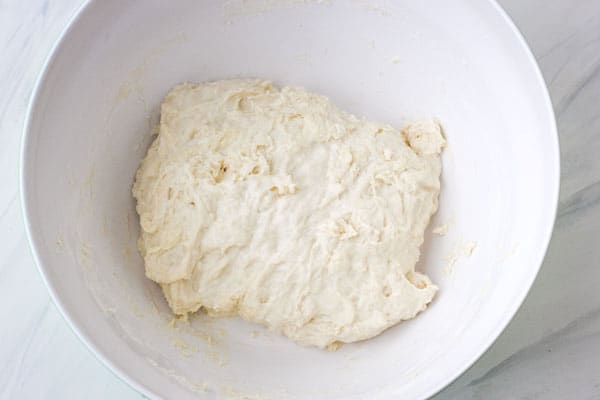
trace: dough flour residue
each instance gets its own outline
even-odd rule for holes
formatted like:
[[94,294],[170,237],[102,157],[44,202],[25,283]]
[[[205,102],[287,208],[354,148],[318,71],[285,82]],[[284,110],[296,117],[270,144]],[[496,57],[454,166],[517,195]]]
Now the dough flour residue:
[[142,227],[139,245],[149,278],[159,283],[174,314],[182,315],[203,309],[215,316],[237,315],[279,331],[301,344],[323,347],[370,338],[387,328],[424,310],[437,291],[427,276],[414,271],[430,216],[437,210],[441,167],[440,154],[445,144],[439,125],[428,120],[397,130],[388,125],[367,121],[336,109],[326,98],[295,87],[278,88],[262,80],[230,80],[199,84],[181,84],[172,89],[162,103],[159,133],[138,170],[133,190]]

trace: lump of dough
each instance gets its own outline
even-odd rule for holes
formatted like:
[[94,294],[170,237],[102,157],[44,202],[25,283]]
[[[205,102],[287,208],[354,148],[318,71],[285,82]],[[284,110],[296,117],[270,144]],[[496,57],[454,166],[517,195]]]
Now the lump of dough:
[[437,289],[425,275],[415,272],[425,229],[437,208],[441,169],[440,154],[445,143],[440,127],[433,121],[418,122],[399,131],[388,125],[367,121],[339,110],[324,97],[296,87],[277,88],[262,80],[228,80],[199,84],[180,84],[169,92],[162,103],[159,133],[137,172],[133,190],[141,225],[139,245],[148,277],[159,283],[174,314],[186,314],[202,309],[215,316],[237,315],[279,331],[301,344],[323,347],[370,338],[401,321],[415,317],[432,299]]

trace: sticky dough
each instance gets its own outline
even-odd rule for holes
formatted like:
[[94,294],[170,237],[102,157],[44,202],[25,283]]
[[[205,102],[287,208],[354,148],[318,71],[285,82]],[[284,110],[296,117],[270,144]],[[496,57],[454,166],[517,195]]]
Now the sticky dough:
[[438,123],[428,120],[407,126],[401,132],[388,125],[360,119],[336,108],[324,97],[296,87],[275,88],[270,82],[258,80],[229,80],[198,84],[180,84],[169,92],[162,103],[159,133],[137,172],[133,190],[141,225],[139,248],[145,262],[146,276],[159,283],[174,314],[192,313],[201,309],[216,317],[237,315],[283,333],[300,344],[324,347],[370,338],[400,321],[415,317],[432,300],[437,290],[428,277],[415,271],[425,230],[432,214],[437,210],[441,168],[440,155],[445,142]]

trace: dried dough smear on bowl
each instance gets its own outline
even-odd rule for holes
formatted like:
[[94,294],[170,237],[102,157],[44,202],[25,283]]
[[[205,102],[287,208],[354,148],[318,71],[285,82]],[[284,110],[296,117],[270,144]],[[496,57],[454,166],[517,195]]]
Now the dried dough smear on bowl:
[[[214,399],[237,393],[240,397],[286,399],[423,399],[444,387],[476,360],[500,333],[524,299],[541,263],[552,229],[557,198],[559,158],[556,131],[549,99],[534,59],[509,20],[494,2],[457,0],[439,2],[397,1],[266,2],[254,0],[209,1],[181,0],[174,2],[147,0],[142,7],[134,2],[89,1],[66,30],[46,65],[31,101],[22,151],[22,196],[28,235],[36,262],[59,309],[92,352],[136,389],[153,399]],[[429,277],[439,289],[425,311],[367,340],[346,345],[333,352],[298,345],[283,335],[239,318],[212,318],[197,312],[186,323],[168,324],[174,318],[161,287],[145,276],[144,261],[136,249],[140,233],[136,203],[131,193],[135,175],[155,138],[150,133],[158,123],[164,96],[179,82],[212,82],[242,77],[268,77],[277,88],[293,85],[327,96],[337,109],[400,129],[412,121],[431,116],[442,123],[447,144],[443,151],[439,206],[429,225],[449,227],[445,236],[426,234],[415,270]],[[342,209],[332,209],[331,229],[310,235],[342,242],[340,249],[370,233]],[[283,205],[311,191],[302,184],[303,174],[279,175],[263,200]],[[450,274],[445,271],[448,258],[469,241],[478,244],[471,257],[456,260]],[[331,303],[340,308],[338,324],[345,327],[352,304],[341,297]],[[267,279],[253,299],[259,303],[278,295]],[[259,167],[239,188],[265,183],[268,178]],[[218,161],[212,173],[228,186],[231,178]],[[231,221],[240,227],[226,241],[244,240],[245,225]],[[327,184],[329,164],[324,166],[318,185]],[[350,293],[341,283],[354,279],[351,273],[340,282],[341,293]],[[169,284],[150,263],[155,279]],[[307,302],[301,310],[307,317],[313,312]],[[289,304],[299,294],[291,286]],[[366,283],[357,279],[355,287],[360,291]],[[342,162],[348,158],[342,154],[331,159]],[[263,304],[255,312],[268,312]],[[377,227],[377,217],[367,223]],[[293,117],[288,124],[303,122]]]
[[250,79],[179,85],[170,91],[161,105],[160,130],[138,172],[133,190],[141,223],[140,250],[144,257],[147,276],[160,284],[173,312],[185,315],[203,308],[212,315],[238,315],[282,332],[299,343],[324,347],[370,338],[402,320],[409,319],[426,308],[437,290],[428,277],[415,271],[425,230],[432,214],[437,210],[441,167],[440,154],[445,142],[438,125],[431,121],[411,125],[401,132],[390,126],[361,119],[337,109],[324,97],[296,87],[275,88],[270,82]]

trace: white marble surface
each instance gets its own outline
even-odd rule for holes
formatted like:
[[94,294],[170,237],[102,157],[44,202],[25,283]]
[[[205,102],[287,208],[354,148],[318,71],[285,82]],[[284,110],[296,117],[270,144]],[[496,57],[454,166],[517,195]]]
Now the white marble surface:
[[[436,399],[600,399],[600,275],[600,2],[596,0],[501,0],[502,4],[523,32],[539,62],[549,87],[557,115],[561,143],[562,173],[561,193],[557,224],[546,260],[530,294],[513,321],[487,353],[459,379],[438,395]],[[81,0],[0,0],[0,350],[0,399],[136,399],[142,397],[106,369],[78,340],[63,320],[50,300],[29,252],[22,222],[18,191],[18,155],[26,106],[36,77],[48,52]]]

